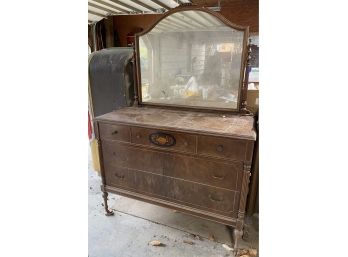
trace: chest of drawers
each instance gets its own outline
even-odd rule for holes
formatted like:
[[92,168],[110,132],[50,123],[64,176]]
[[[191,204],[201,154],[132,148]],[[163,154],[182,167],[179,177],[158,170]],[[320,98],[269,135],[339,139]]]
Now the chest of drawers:
[[213,114],[152,108],[126,107],[95,118],[95,128],[98,141],[101,164],[102,184],[102,189],[104,196],[106,215],[114,214],[108,210],[107,201],[108,192],[114,193],[177,210],[196,216],[225,224],[234,228],[235,244],[242,233],[253,149],[256,136],[252,117],[246,116]]

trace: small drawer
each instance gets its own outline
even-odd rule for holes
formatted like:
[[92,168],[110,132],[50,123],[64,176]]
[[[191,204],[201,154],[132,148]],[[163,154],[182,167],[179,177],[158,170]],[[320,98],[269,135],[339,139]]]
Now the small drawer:
[[198,154],[211,155],[209,156],[221,157],[236,160],[244,161],[246,153],[247,147],[247,141],[240,140],[236,139],[225,138],[205,136],[198,136],[197,151]]
[[129,142],[130,140],[130,131],[129,127],[125,126],[112,124],[100,123],[99,126],[99,128],[101,139],[117,140],[120,141]]
[[185,152],[189,152],[194,153],[196,144],[196,136],[188,134],[167,131],[148,129],[145,128],[131,127],[132,143],[157,147],[163,149],[171,149]]

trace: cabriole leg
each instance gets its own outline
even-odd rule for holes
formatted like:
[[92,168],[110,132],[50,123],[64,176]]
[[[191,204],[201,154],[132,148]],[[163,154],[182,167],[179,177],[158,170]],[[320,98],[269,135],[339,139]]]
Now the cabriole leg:
[[111,209],[111,212],[108,208],[108,204],[107,202],[108,198],[108,194],[105,190],[103,193],[104,204],[105,210],[105,214],[106,216],[110,216],[114,215],[114,213]]

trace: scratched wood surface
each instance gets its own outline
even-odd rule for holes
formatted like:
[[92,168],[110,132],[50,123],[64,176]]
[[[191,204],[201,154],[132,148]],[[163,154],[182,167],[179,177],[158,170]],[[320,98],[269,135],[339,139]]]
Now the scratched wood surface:
[[166,129],[174,129],[182,131],[215,134],[218,136],[224,136],[241,138],[243,139],[256,140],[256,133],[254,127],[254,119],[250,116],[244,116],[229,114],[224,114],[206,113],[187,111],[162,109],[158,108],[138,107],[125,107],[95,118],[94,120],[120,123],[148,127],[154,127]]

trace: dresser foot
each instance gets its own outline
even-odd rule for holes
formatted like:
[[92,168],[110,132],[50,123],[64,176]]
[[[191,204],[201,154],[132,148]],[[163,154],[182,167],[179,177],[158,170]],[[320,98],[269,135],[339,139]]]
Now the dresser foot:
[[105,215],[108,216],[113,216],[114,214],[114,213],[111,209],[111,212],[108,208],[108,202],[107,204],[108,197],[108,193],[104,191],[103,194],[104,203],[105,211]]
[[233,245],[234,245],[233,247],[235,255],[236,255],[236,254],[238,250],[238,244],[241,239],[243,235],[243,230],[241,230],[233,229],[233,235],[232,233],[233,241]]
[[238,251],[238,244],[243,235],[243,230],[239,230],[230,226],[227,226],[227,227],[230,232],[230,233],[232,240],[233,250],[234,256],[236,256]]

